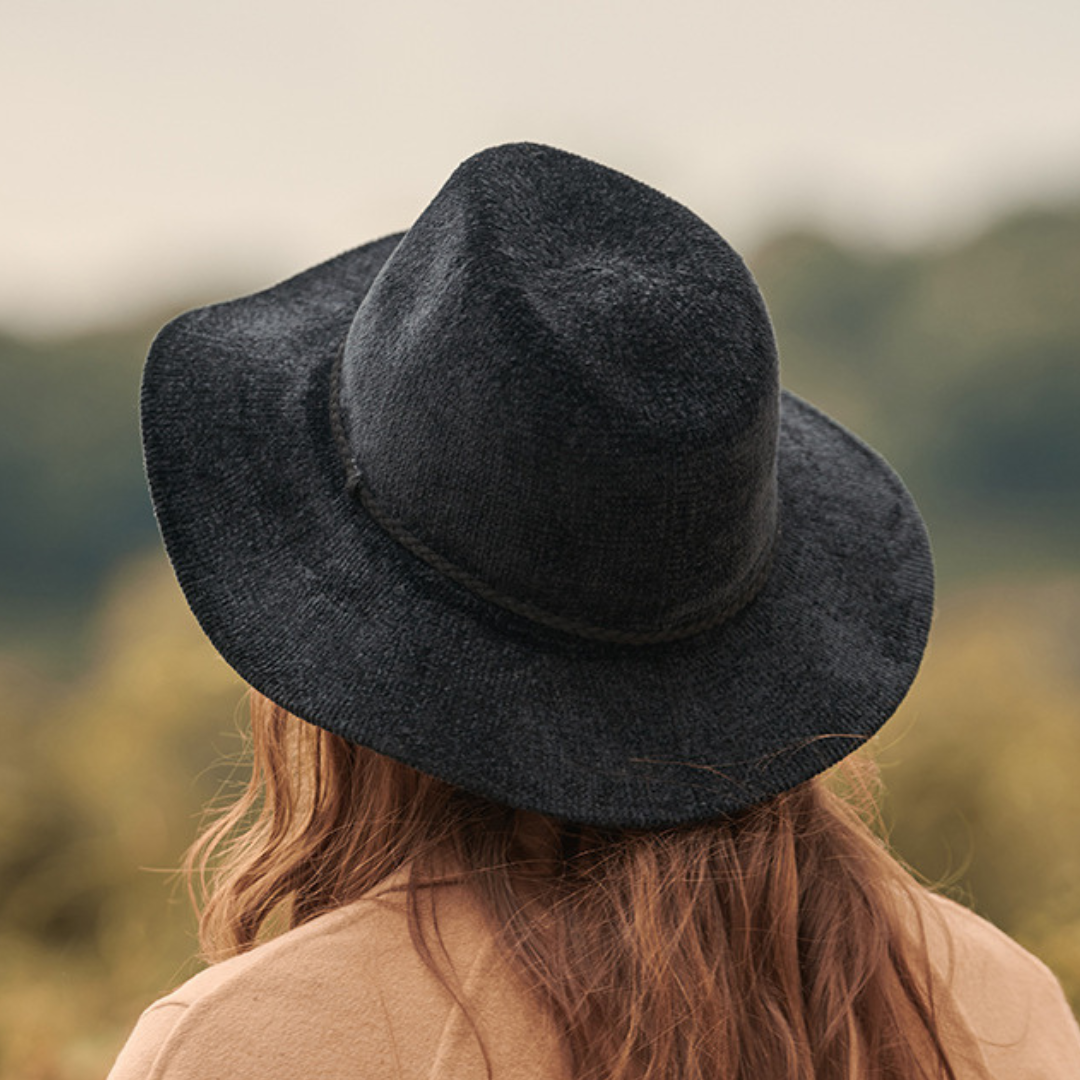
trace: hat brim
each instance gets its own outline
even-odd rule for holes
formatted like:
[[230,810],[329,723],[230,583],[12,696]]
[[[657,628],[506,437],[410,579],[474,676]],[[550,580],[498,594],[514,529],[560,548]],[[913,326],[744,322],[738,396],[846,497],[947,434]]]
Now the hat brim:
[[779,448],[780,532],[769,577],[757,597],[730,621],[686,640],[644,647],[587,641],[542,627],[482,600],[400,547],[347,492],[329,421],[329,375],[357,307],[400,237],[392,236],[351,251],[259,294],[187,313],[163,328],[150,350],[141,391],[146,469],[165,546],[191,609],[220,654],[250,685],[303,719],[490,799],[583,823],[619,827],[662,826],[734,813],[810,778],[858,747],[894,712],[916,674],[932,619],[933,577],[928,537],[911,497],[887,463],[851,433],[801,399],[783,392]]

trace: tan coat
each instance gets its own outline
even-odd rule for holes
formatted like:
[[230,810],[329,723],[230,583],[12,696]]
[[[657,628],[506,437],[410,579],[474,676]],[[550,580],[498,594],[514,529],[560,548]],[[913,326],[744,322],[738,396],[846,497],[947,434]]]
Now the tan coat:
[[[452,1080],[478,1080],[487,1075],[483,1057],[466,1018],[412,947],[399,893],[382,899],[368,898],[314,920],[243,955],[212,966],[145,1010],[108,1080]],[[1080,1032],[1055,978],[1042,963],[993,926],[955,903],[926,894],[926,903],[941,914],[940,926],[952,941],[951,974],[946,973],[948,948],[940,931],[934,936],[935,964],[954,1006],[947,1036],[962,1080],[1078,1080],[1080,1076]],[[566,1062],[556,1033],[500,958],[479,911],[460,887],[443,887],[438,908],[439,928],[464,995],[481,1029],[495,1080],[566,1080]]]

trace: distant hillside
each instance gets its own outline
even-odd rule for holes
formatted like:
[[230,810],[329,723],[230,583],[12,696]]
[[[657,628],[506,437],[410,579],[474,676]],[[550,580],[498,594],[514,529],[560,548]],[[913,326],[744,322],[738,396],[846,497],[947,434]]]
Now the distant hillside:
[[901,256],[859,251],[813,235],[785,235],[769,245],[751,262],[772,311],[780,342],[785,384],[829,410],[882,451],[902,472],[926,513],[944,574],[980,574],[1004,569],[1044,569],[1080,565],[1080,204],[1070,209],[1019,212],[965,245]]
[[77,615],[92,604],[105,577],[127,556],[154,543],[155,527],[143,486],[137,417],[139,370],[151,331],[126,326],[110,333],[45,344],[0,337],[0,631],[11,639],[27,628],[32,635],[55,617]]
[[[817,235],[793,234],[778,238],[751,259],[778,328],[786,385],[826,408],[885,452],[904,474],[927,514],[945,573],[1080,564],[1080,215],[1080,207],[1016,214],[964,245],[900,256],[859,250]],[[138,370],[154,329],[164,320],[155,317],[140,325],[54,343],[30,343],[0,334],[0,645],[60,618],[77,620],[94,603],[104,580],[131,554],[156,542],[142,479],[137,427]]]

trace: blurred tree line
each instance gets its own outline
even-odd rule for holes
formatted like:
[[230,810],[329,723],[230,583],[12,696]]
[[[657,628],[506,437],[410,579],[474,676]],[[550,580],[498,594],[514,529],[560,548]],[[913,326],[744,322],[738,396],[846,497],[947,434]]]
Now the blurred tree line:
[[[1080,423],[1080,212],[1080,207],[1019,213],[964,244],[904,254],[859,249],[810,233],[782,235],[751,260],[777,325],[786,384],[863,435],[900,469],[927,515],[942,575],[942,600],[924,671],[900,713],[876,742],[886,779],[893,843],[910,865],[980,910],[1051,964],[1080,1008],[1080,651]],[[138,372],[152,333],[161,320],[64,341],[30,342],[0,335],[0,765],[0,1077],[72,1080],[102,1076],[141,1007],[194,971],[194,928],[175,868],[206,804],[226,794],[243,747],[242,686],[200,636],[160,554],[141,472],[137,425]]]
[[753,264],[778,328],[785,385],[818,403],[866,438],[898,467],[926,515],[944,579],[1003,571],[1075,569],[1080,513],[1080,223],[1080,204],[1069,210],[1033,210],[1010,217],[974,240],[956,247],[901,256],[853,250],[813,235],[788,235],[770,244]]

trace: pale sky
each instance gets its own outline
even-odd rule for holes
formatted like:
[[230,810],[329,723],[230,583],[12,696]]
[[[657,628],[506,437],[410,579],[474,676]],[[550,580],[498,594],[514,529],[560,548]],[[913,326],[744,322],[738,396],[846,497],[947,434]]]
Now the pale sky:
[[560,145],[630,173],[683,200],[744,251],[784,223],[806,221],[900,246],[962,235],[1004,208],[1028,201],[1080,196],[1080,3],[1075,0],[540,0],[297,0],[0,0],[0,327],[37,332],[63,331],[135,311],[171,294],[262,285],[371,238],[409,226],[459,161],[486,145],[526,139]]

